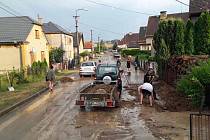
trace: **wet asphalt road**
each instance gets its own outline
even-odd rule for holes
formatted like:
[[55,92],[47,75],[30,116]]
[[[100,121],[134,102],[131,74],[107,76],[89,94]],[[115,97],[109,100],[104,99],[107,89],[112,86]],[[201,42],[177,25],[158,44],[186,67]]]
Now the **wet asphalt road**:
[[[156,140],[151,133],[144,124],[144,121],[139,118],[139,115],[141,111],[141,107],[139,105],[131,106],[122,106],[121,108],[111,109],[95,110],[88,112],[81,111],[78,106],[75,106],[75,101],[78,97],[78,90],[83,86],[91,82],[92,80],[87,78],[80,80],[70,83],[61,84],[58,86],[53,94],[47,93],[28,104],[17,109],[5,116],[0,119],[0,140]],[[124,76],[124,84],[126,84],[125,78],[128,78],[129,82],[134,84],[142,82],[143,76],[143,72],[135,72],[133,69],[130,77]],[[132,102],[136,98],[130,95],[129,95],[127,91],[123,89],[122,100],[128,102]],[[110,53],[105,55],[101,59],[103,63],[109,63],[114,61]],[[125,67],[125,63],[122,63],[123,67]]]

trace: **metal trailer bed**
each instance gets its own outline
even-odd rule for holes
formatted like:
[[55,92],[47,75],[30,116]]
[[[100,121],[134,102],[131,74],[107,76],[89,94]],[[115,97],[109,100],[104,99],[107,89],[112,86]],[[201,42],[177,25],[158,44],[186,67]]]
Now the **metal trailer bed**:
[[[80,99],[76,100],[76,105],[78,105],[82,108],[89,107],[105,107],[110,108],[117,107],[119,104],[119,98],[117,94],[117,86],[115,85],[109,85],[101,84],[91,83],[87,85],[80,89],[79,94],[79,98]],[[101,92],[87,93],[83,92],[89,88],[94,88],[96,86],[100,86],[98,85],[107,86],[112,86],[112,88],[110,92],[109,93],[105,92],[103,92],[103,88],[101,91],[100,87],[98,90]]]

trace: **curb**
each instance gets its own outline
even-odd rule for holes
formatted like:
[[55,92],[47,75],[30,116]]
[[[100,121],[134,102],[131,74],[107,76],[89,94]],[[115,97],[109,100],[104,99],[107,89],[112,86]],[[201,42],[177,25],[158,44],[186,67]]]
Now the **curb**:
[[31,96],[30,96],[27,98],[9,107],[5,109],[0,112],[0,117],[1,117],[6,114],[10,112],[20,106],[26,103],[39,96],[44,93],[49,89],[47,88],[43,88],[43,89],[39,91]]

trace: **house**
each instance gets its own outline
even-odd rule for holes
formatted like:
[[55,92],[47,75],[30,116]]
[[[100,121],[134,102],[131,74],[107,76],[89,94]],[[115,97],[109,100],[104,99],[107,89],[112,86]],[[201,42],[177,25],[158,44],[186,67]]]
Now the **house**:
[[139,33],[130,33],[126,34],[122,40],[121,40],[123,44],[126,44],[127,48],[130,49],[135,49],[139,48],[139,43],[138,45],[139,37]]
[[153,45],[153,38],[155,33],[158,29],[158,26],[161,20],[172,19],[180,19],[186,22],[188,21],[189,17],[189,13],[187,12],[183,13],[167,14],[167,12],[165,11],[160,12],[160,15],[156,16],[150,16],[148,20],[147,28],[146,33],[146,44],[149,46],[151,46],[151,55],[154,56],[155,52]]
[[51,50],[53,48],[61,48],[65,51],[63,59],[66,62],[73,59],[74,57],[73,41],[73,37],[71,33],[67,31],[60,26],[52,22],[48,22],[43,24],[43,29],[48,41],[50,46],[51,46]]
[[190,4],[189,8],[190,18],[193,22],[195,22],[199,16],[200,16],[202,12],[210,10],[210,2],[206,0],[190,0]]
[[76,33],[73,33],[73,43],[75,56],[76,58],[77,54],[81,54],[80,53],[84,52],[84,40],[83,33],[79,32],[78,35],[78,39],[79,49],[79,53],[78,53],[78,49],[77,42]]
[[85,51],[92,52],[93,50],[93,44],[90,40],[90,42],[85,42],[83,50]]
[[140,26],[139,35],[139,43],[138,41],[140,49],[140,50],[144,50],[151,51],[151,45],[146,43],[146,35],[147,27],[145,26],[141,27]]
[[117,48],[122,49],[127,49],[127,44],[126,44],[121,40],[120,39],[117,43]]
[[49,56],[48,43],[44,33],[42,29],[42,24],[26,16],[22,16],[20,17],[0,17],[0,70],[2,71],[6,70],[19,69],[23,67],[32,66],[33,62],[46,60],[49,65]]

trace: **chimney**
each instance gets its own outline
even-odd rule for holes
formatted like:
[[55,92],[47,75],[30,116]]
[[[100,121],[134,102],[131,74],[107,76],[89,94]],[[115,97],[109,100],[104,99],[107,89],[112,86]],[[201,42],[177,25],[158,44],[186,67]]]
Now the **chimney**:
[[167,18],[167,11],[161,11],[160,14],[160,20],[163,20]]
[[38,13],[37,18],[38,23],[42,25],[43,23],[43,18],[40,17]]

